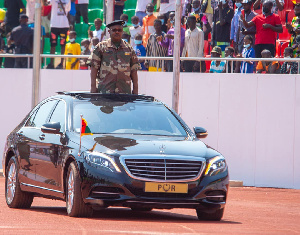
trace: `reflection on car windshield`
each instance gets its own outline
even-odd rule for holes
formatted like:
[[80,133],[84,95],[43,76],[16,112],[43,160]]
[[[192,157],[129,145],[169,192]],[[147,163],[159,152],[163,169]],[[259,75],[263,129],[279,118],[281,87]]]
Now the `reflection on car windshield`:
[[134,102],[128,102],[108,100],[95,101],[80,101],[74,103],[74,107],[73,116],[75,131],[80,133],[80,114],[85,118],[92,133],[119,134],[131,134],[154,135],[179,136],[187,136],[187,133],[180,123],[166,107],[162,103],[136,101]]

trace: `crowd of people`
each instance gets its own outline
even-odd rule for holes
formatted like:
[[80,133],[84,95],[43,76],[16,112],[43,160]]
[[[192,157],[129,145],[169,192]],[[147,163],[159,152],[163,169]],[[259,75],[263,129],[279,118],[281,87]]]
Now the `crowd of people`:
[[[201,72],[220,73],[224,72],[247,73],[270,73],[297,74],[299,69],[297,62],[260,61],[256,62],[235,61],[232,65],[226,58],[274,58],[276,53],[276,40],[283,31],[283,27],[278,12],[284,10],[284,0],[182,0],[180,51],[182,57],[212,57],[209,69],[204,61],[197,61],[187,60],[181,62],[181,72]],[[114,11],[114,20],[124,20],[122,39],[132,46],[138,57],[173,57],[174,45],[175,8],[176,0],[137,0],[135,15],[129,20],[128,15],[123,13],[126,0],[115,0]],[[88,25],[88,8],[89,0],[43,0],[42,9],[42,53],[44,40],[50,40],[51,48],[49,53],[54,54],[59,43],[61,54],[72,55],[89,55],[98,43],[108,38],[107,32],[102,26],[102,19],[98,18],[94,19],[94,31],[89,26],[88,38],[82,40],[79,45],[76,41],[77,34],[74,26],[82,21]],[[5,0],[6,13],[0,10],[0,53],[31,54],[33,46],[34,14],[34,8],[35,0],[27,0],[26,8],[21,0]],[[300,58],[300,3],[294,2],[294,12],[295,16],[292,21],[286,23],[286,28],[291,36],[289,46],[285,48],[283,55],[286,58]],[[89,63],[87,59],[68,58],[65,62],[63,57],[56,66],[53,58],[46,67],[50,69],[89,69]],[[140,69],[146,71],[173,71],[173,62],[169,60],[140,60]],[[28,68],[27,58],[5,58],[4,63],[0,57],[0,67],[13,68]],[[258,14],[253,10],[262,8],[262,14]]]

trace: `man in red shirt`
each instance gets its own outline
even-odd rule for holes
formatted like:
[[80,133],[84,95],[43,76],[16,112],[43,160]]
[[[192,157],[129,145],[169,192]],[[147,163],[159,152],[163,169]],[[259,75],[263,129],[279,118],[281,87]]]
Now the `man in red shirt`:
[[280,19],[280,18],[277,14],[271,13],[271,10],[274,4],[270,1],[268,1],[263,4],[263,14],[255,16],[250,22],[246,22],[243,14],[241,14],[241,18],[245,27],[248,28],[252,26],[256,26],[256,31],[257,31],[255,39],[255,47],[254,45],[256,59],[257,58],[261,58],[261,52],[265,49],[269,50],[274,58],[275,56],[275,46],[277,37],[277,33],[282,33],[283,31],[282,25]]

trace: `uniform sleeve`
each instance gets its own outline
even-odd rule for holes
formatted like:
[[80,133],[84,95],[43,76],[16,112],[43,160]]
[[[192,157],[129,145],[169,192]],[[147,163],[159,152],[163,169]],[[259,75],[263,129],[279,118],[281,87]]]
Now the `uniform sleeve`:
[[139,70],[140,68],[140,64],[137,56],[135,52],[132,47],[130,47],[131,53],[130,65],[130,69],[131,71],[135,70]]
[[94,50],[90,56],[88,60],[89,65],[92,67],[97,68],[95,69],[100,69],[101,65],[101,60],[102,54],[100,44],[96,45],[96,46]]

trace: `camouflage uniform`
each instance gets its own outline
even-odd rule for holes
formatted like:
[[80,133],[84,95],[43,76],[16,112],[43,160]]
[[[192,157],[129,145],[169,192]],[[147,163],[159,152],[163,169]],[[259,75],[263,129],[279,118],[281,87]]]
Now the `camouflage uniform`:
[[108,93],[122,93],[131,94],[131,77],[130,75],[132,70],[138,70],[140,66],[138,59],[132,47],[127,43],[122,40],[118,49],[111,41],[110,39],[100,42],[95,48],[89,59],[90,60],[89,64],[98,70],[96,85],[99,93],[105,94]]

